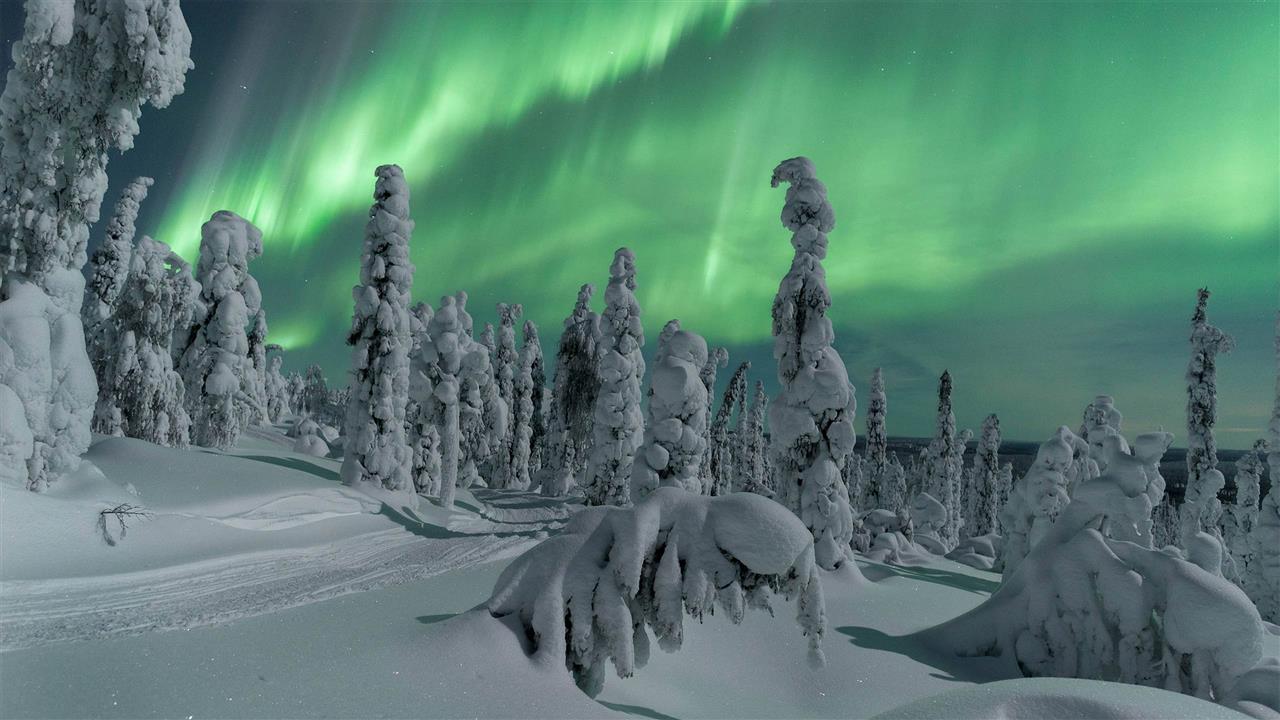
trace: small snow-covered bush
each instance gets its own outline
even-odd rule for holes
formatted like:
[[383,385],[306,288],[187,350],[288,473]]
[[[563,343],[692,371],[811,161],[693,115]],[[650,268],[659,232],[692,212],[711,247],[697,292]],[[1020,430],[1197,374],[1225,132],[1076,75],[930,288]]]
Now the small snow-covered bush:
[[771,592],[798,598],[797,619],[809,641],[811,662],[822,664],[821,640],[825,631],[825,607],[810,532],[795,516],[768,499],[747,492],[714,497],[696,495],[674,487],[660,487],[632,508],[595,507],[577,514],[561,534],[545,541],[514,561],[501,575],[486,606],[494,617],[515,616],[532,643],[534,659],[549,663],[563,663],[586,694],[597,695],[603,686],[606,660],[612,662],[619,677],[628,677],[648,661],[651,630],[663,650],[673,652],[682,645],[684,614],[699,618],[720,608],[736,624],[748,608],[768,609]]

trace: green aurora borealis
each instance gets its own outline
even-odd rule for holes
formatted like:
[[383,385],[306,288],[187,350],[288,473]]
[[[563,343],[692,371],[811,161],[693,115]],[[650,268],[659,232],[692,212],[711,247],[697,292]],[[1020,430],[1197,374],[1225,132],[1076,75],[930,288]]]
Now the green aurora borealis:
[[523,302],[550,352],[580,283],[604,284],[612,249],[625,244],[637,251],[640,300],[651,337],[671,317],[755,363],[753,377],[771,379],[769,307],[792,252],[778,220],[783,194],[767,185],[775,162],[801,153],[813,158],[838,215],[827,263],[839,347],[862,397],[873,366],[886,367],[891,435],[931,432],[934,382],[945,366],[955,375],[958,420],[975,429],[986,412],[1000,412],[1008,436],[1041,440],[1059,424],[1077,425],[1082,407],[1099,391],[1114,394],[1131,433],[1163,424],[1182,437],[1187,324],[1199,285],[1214,289],[1210,318],[1237,338],[1240,349],[1220,362],[1222,445],[1242,448],[1261,435],[1270,406],[1272,320],[1280,275],[1280,6],[1275,3],[787,3],[726,5],[702,2],[225,4],[185,2],[197,67],[173,109],[145,114],[137,149],[112,163],[109,204],[132,173],[158,178],[139,228],[194,257],[201,222],[220,207],[237,211],[263,228],[266,254],[251,268],[263,286],[273,340],[287,346],[286,368],[321,362],[334,381],[349,362],[343,342],[376,164],[396,162],[404,168],[413,191],[415,297],[435,303],[441,294],[465,287],[478,324],[492,318],[496,300]]

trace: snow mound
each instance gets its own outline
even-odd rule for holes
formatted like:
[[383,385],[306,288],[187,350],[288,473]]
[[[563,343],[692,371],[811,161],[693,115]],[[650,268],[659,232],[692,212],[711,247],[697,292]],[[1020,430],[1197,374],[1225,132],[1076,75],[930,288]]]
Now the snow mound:
[[1077,720],[1084,717],[1093,720],[1210,720],[1220,718],[1241,719],[1243,715],[1206,701],[1163,690],[1100,681],[1051,678],[1035,678],[1000,681],[961,688],[912,702],[876,716],[876,720],[922,720],[935,718],[951,720]]

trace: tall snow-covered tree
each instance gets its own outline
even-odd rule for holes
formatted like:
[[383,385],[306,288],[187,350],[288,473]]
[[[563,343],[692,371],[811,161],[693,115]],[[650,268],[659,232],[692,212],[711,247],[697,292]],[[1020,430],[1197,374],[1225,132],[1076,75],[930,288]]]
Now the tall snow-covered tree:
[[261,296],[257,283],[248,272],[248,262],[262,254],[262,234],[253,224],[232,212],[223,210],[215,213],[201,228],[201,243],[196,275],[201,288],[199,303],[203,311],[191,328],[181,362],[187,408],[193,420],[192,441],[198,445],[223,449],[231,447],[238,437],[249,406],[257,400],[245,392],[246,376],[252,372],[246,328],[250,317],[260,309]]
[[939,381],[938,399],[935,434],[923,456],[921,489],[940,503],[947,515],[940,530],[939,541],[949,551],[958,543],[959,517],[962,509],[958,506],[956,490],[960,483],[960,469],[954,461],[957,442],[955,420],[951,403],[952,381],[949,371],[943,371]]
[[[101,245],[93,254],[90,260],[89,278],[81,311],[87,349],[99,387],[99,398],[112,356],[112,350],[116,334],[110,320],[129,273],[137,216],[153,180],[147,177],[138,177],[126,186],[116,205]],[[95,408],[95,425],[100,412]],[[94,427],[95,432],[105,432],[101,427]]]
[[541,389],[535,382],[535,363],[539,363],[540,370],[541,355],[536,327],[530,320],[524,325],[524,343],[518,358],[513,397],[512,420],[509,424],[512,455],[507,486],[516,489],[527,489],[531,486],[533,469],[531,465],[535,424],[541,422],[538,407],[542,404]]
[[269,404],[270,400],[267,388],[267,341],[268,328],[265,309],[259,308],[252,318],[247,335],[250,370],[245,376],[245,393],[254,400],[253,404],[246,406],[245,426],[265,425],[269,423]]
[[1250,594],[1263,617],[1271,623],[1280,623],[1280,311],[1276,317],[1274,346],[1276,367],[1275,394],[1272,413],[1268,427],[1268,451],[1267,458],[1270,482],[1269,490],[1262,501],[1258,517],[1250,534],[1250,545],[1256,570],[1250,576],[1251,590]]
[[739,443],[737,474],[739,479],[737,490],[769,496],[773,496],[773,486],[768,465],[768,448],[764,430],[768,401],[762,381],[757,380],[754,389],[750,403],[740,415],[736,439]]
[[341,473],[344,482],[350,485],[368,483],[394,492],[413,489],[411,474],[412,455],[406,436],[406,409],[409,386],[409,353],[412,343],[409,309],[414,267],[409,257],[409,243],[415,223],[410,219],[410,192],[399,165],[381,165],[375,171],[377,179],[364,238],[359,285],[353,287],[354,311],[347,342],[352,348],[352,389],[345,420],[346,443]]
[[12,360],[0,365],[0,395],[8,398],[0,445],[23,448],[22,468],[15,468],[16,478],[31,490],[44,490],[50,481],[75,469],[88,445],[96,395],[94,371],[85,348],[81,309],[85,292],[84,267],[89,225],[97,221],[107,185],[108,152],[131,149],[143,103],[162,109],[181,91],[190,62],[190,36],[177,0],[114,2],[29,0],[21,38],[11,48],[12,63],[0,101],[0,304],[0,354]]
[[413,458],[411,476],[417,493],[431,496],[439,494],[440,454],[440,436],[431,413],[433,403],[431,397],[432,388],[424,349],[430,342],[428,331],[435,312],[432,306],[422,301],[410,307],[411,346],[409,356],[410,369],[409,386],[409,397],[406,407],[407,436]]
[[1211,293],[1203,287],[1198,292],[1198,298],[1191,322],[1192,330],[1190,337],[1191,355],[1186,375],[1188,391],[1187,415],[1188,433],[1188,447],[1186,456],[1188,488],[1199,482],[1203,474],[1217,467],[1218,461],[1213,429],[1216,419],[1217,400],[1216,377],[1216,362],[1218,353],[1228,353],[1234,348],[1234,339],[1209,323],[1207,317],[1207,302]]
[[652,380],[648,422],[641,445],[632,464],[630,497],[633,502],[638,502],[659,487],[678,487],[693,493],[704,494],[699,469],[706,450],[706,388],[699,376],[699,371],[707,361],[708,350],[704,339],[697,334],[679,329],[677,322],[674,333],[660,339],[658,352],[652,367]]
[[996,518],[999,507],[999,477],[1000,473],[999,450],[1001,442],[1000,424],[997,415],[992,413],[985,418],[982,425],[982,433],[976,450],[972,472],[966,475],[972,482],[965,495],[966,516],[965,521],[965,534],[972,537],[996,532]]
[[706,442],[706,450],[700,466],[700,479],[703,494],[713,494],[712,489],[715,481],[711,473],[711,464],[710,455],[712,451],[712,442],[709,436],[711,429],[711,418],[715,417],[714,401],[715,397],[715,386],[719,368],[727,367],[729,356],[727,349],[722,347],[709,349],[707,360],[700,371],[699,375],[707,394],[708,437],[704,438]]
[[645,369],[642,351],[644,336],[640,318],[640,306],[635,296],[636,282],[635,254],[624,246],[616,251],[610,269],[610,279],[605,292],[606,309],[600,319],[601,331],[598,368],[600,386],[593,412],[592,443],[582,485],[587,505],[626,505],[629,501],[631,467],[642,439],[644,422],[641,407],[641,382]]
[[887,404],[882,368],[876,367],[871,379],[866,420],[866,455],[874,472],[881,470],[887,461],[887,433],[885,424]]
[[101,386],[104,394],[98,407],[109,404],[117,410],[122,434],[165,446],[184,447],[189,443],[191,420],[184,403],[185,387],[181,375],[174,369],[170,346],[177,324],[188,322],[198,298],[198,288],[190,279],[190,267],[166,245],[143,236],[131,253],[129,275],[110,318],[120,342],[114,355],[128,359],[108,366],[108,381]]
[[532,414],[529,420],[530,426],[530,444],[529,470],[532,482],[538,475],[544,462],[548,423],[547,418],[550,396],[547,386],[545,363],[537,326],[529,319],[525,322],[521,350],[521,363],[528,366],[532,384],[531,390]]
[[781,282],[772,307],[774,350],[781,390],[769,409],[771,448],[779,500],[797,514],[814,535],[817,564],[829,570],[846,562],[854,529],[848,491],[841,479],[841,468],[854,447],[856,399],[844,363],[833,347],[834,333],[830,319],[825,316],[831,302],[821,262],[827,254],[827,234],[836,223],[824,184],[816,178],[812,162],[801,156],[780,163],[773,172],[770,185],[789,184],[781,217],[783,225],[794,233],[791,242],[795,252],[790,269]]
[[556,367],[550,403],[545,462],[540,487],[543,496],[563,496],[583,472],[587,459],[592,430],[592,417],[600,385],[600,377],[596,369],[601,336],[598,316],[588,307],[595,288],[590,283],[580,287],[573,311],[564,321],[557,354]]
[[1257,571],[1252,562],[1252,548],[1249,542],[1249,535],[1257,521],[1260,496],[1260,481],[1264,468],[1263,457],[1268,446],[1265,440],[1259,439],[1252,448],[1236,461],[1236,472],[1234,478],[1235,493],[1231,502],[1224,505],[1219,521],[1221,534],[1230,553],[1237,576],[1234,581],[1249,593],[1249,577]]
[[274,351],[278,353],[271,356],[268,362],[266,377],[267,411],[269,423],[277,423],[289,409],[289,390],[287,380],[281,371],[283,358],[279,353],[280,345],[270,343],[267,347],[268,352]]
[[303,413],[318,418],[323,418],[327,408],[329,395],[328,385],[322,369],[318,364],[312,364],[307,368],[303,382],[304,386],[300,396],[300,405]]
[[[515,338],[515,324],[522,314],[522,305],[499,303],[496,308],[499,322],[496,344],[492,362],[498,395],[509,410],[496,448],[492,476],[489,481],[493,488],[519,488],[521,469],[517,467],[517,456],[520,452],[516,446],[516,423],[520,417],[515,388],[520,370]],[[522,470],[527,477],[527,466]]]
[[[740,427],[745,421],[745,406],[747,386],[746,374],[752,365],[748,360],[738,366],[727,385],[718,410],[707,434],[709,447],[703,462],[710,465],[710,471],[702,473],[704,486],[710,495],[721,495],[742,489],[743,480],[738,475],[740,463],[738,458],[741,445],[740,436],[730,438],[729,427],[736,407]],[[707,478],[711,484],[706,486]]]

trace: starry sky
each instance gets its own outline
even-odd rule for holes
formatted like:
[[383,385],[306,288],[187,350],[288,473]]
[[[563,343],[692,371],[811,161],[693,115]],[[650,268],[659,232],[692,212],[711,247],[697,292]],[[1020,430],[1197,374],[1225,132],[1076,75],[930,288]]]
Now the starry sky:
[[[790,259],[789,235],[777,221],[784,194],[767,183],[776,162],[800,154],[812,157],[838,216],[826,264],[838,347],[863,398],[873,367],[885,367],[891,435],[930,435],[938,373],[951,369],[959,424],[976,429],[987,412],[999,412],[1008,438],[1043,440],[1060,424],[1078,425],[1082,407],[1098,392],[1114,394],[1131,433],[1163,426],[1182,436],[1188,320],[1200,285],[1212,288],[1211,321],[1236,336],[1239,348],[1220,362],[1220,443],[1246,448],[1265,428],[1273,383],[1272,324],[1280,293],[1280,6],[1275,2],[765,3],[660,2],[185,2],[196,67],[170,109],[145,111],[135,150],[112,160],[106,209],[133,175],[156,177],[138,228],[193,258],[202,221],[218,208],[234,209],[264,230],[265,254],[251,268],[262,284],[272,340],[286,346],[286,370],[318,362],[338,381],[350,362],[343,343],[377,164],[402,165],[413,191],[415,300],[466,288],[479,328],[499,301],[522,302],[550,353],[581,282],[605,283],[613,249],[626,244],[637,253],[638,295],[651,339],[670,317],[754,364],[753,376],[774,384],[769,307]],[[0,0],[0,35],[6,47],[21,31],[21,4]]]

